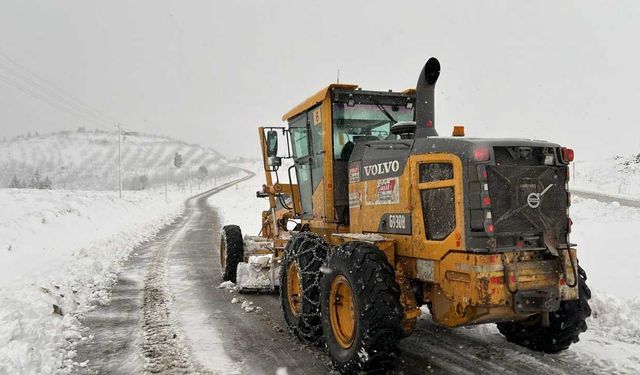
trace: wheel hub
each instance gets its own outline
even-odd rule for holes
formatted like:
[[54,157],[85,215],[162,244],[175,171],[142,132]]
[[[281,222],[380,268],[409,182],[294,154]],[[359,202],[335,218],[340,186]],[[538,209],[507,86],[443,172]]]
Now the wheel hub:
[[348,280],[342,275],[338,275],[332,282],[330,291],[329,304],[329,309],[332,332],[338,343],[342,348],[347,349],[351,347],[354,341],[356,329],[355,308],[352,289]]
[[302,293],[302,288],[299,269],[296,262],[292,261],[287,268],[287,296],[290,308],[294,315],[299,315],[301,309]]

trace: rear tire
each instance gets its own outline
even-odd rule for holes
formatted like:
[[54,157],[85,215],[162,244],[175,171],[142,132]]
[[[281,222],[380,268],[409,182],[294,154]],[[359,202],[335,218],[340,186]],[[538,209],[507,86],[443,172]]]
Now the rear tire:
[[229,281],[236,282],[238,264],[243,261],[244,251],[243,246],[244,246],[242,233],[240,227],[236,225],[228,225],[223,227],[222,232],[220,248],[221,266],[224,281]]
[[546,328],[542,324],[542,319],[540,315],[533,316],[523,321],[498,323],[498,329],[509,341],[533,350],[549,353],[556,353],[567,349],[570,345],[579,341],[579,335],[587,330],[586,319],[592,314],[588,301],[591,297],[591,292],[586,283],[587,276],[585,271],[579,266],[579,299],[561,302],[559,310],[549,314],[550,325]]
[[401,321],[403,315],[400,303],[400,289],[396,282],[394,269],[388,262],[386,255],[372,244],[354,241],[341,245],[327,258],[326,271],[322,279],[322,321],[325,340],[334,366],[342,373],[381,371],[394,367],[399,353],[398,345],[403,333]]
[[322,327],[320,313],[320,290],[321,268],[326,258],[329,246],[325,240],[313,232],[301,232],[296,234],[290,239],[285,248],[280,270],[280,299],[285,321],[290,332],[305,342],[314,344],[322,342]]

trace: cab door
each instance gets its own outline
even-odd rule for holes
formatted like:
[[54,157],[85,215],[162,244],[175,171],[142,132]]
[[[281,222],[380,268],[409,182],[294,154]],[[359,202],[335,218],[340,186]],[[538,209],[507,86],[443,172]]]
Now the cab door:
[[412,207],[413,243],[412,250],[413,256],[425,259],[440,260],[449,250],[463,249],[464,239],[462,164],[459,158],[453,154],[438,153],[434,154],[412,156],[410,160],[412,185]]
[[293,156],[297,182],[299,189],[302,211],[302,218],[306,219],[311,218],[313,214],[312,209],[312,194],[313,190],[312,175],[312,162],[310,146],[310,137],[311,133],[307,119],[307,113],[305,112],[290,121],[289,126]]

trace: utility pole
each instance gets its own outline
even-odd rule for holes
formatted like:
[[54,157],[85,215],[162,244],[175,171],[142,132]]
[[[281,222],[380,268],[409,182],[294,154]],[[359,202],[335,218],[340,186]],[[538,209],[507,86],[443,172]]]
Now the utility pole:
[[121,128],[120,124],[117,125],[118,147],[118,179],[119,193],[119,197],[122,198],[122,173],[121,168],[122,170],[121,159]]

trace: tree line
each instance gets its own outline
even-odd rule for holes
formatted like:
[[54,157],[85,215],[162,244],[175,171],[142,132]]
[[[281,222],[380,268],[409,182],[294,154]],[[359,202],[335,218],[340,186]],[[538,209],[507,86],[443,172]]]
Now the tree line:
[[34,174],[27,181],[23,178],[19,179],[16,174],[14,174],[9,184],[9,188],[19,188],[42,189],[52,189],[53,185],[49,177],[47,176],[43,179],[39,170],[36,170]]

